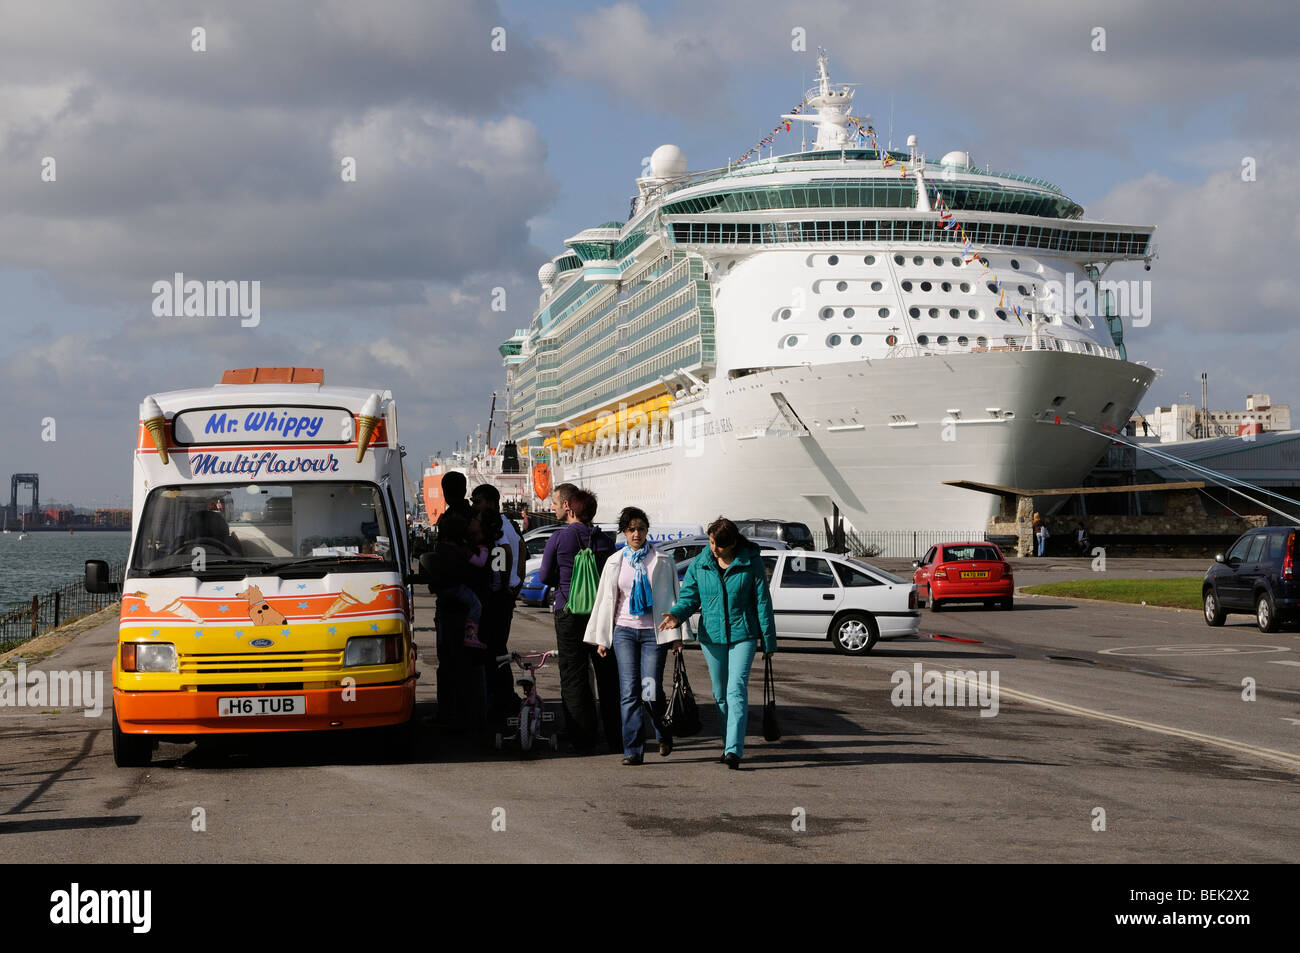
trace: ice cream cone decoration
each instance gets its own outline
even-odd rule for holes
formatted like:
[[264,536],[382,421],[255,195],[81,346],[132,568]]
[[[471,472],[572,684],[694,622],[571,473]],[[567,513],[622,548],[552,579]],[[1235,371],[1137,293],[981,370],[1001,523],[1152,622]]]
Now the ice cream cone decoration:
[[378,394],[372,393],[363,406],[358,418],[357,446],[356,463],[361,462],[369,442],[380,419],[380,399]]
[[352,607],[361,604],[361,600],[345,591],[341,591],[339,595],[336,599],[321,615],[322,620],[326,620],[338,613]]
[[154,398],[148,397],[141,403],[140,414],[142,422],[148,431],[158,452],[161,462],[166,465],[169,461],[166,443],[165,422],[165,416]]

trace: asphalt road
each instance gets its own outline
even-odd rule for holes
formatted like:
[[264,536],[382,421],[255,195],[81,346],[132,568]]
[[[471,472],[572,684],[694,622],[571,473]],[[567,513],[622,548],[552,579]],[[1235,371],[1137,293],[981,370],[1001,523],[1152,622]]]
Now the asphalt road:
[[[229,748],[163,745],[149,769],[118,769],[112,764],[109,715],[0,708],[0,856],[7,860],[99,862],[450,861],[746,861],[1293,862],[1300,850],[1300,824],[1294,808],[1300,777],[1300,638],[1294,630],[1263,636],[1242,616],[1212,630],[1193,612],[1021,597],[1014,612],[957,608],[923,615],[922,638],[880,644],[867,658],[840,657],[828,645],[785,643],[775,659],[784,739],[766,744],[757,732],[762,670],[751,683],[751,732],[742,771],[717,764],[721,749],[713,707],[704,703],[705,729],[665,759],[651,753],[643,767],[623,767],[618,754],[577,757],[543,752],[527,760],[423,728],[413,760],[397,764],[376,756],[369,737],[263,739]],[[998,713],[986,718],[978,706],[895,706],[892,675],[922,668],[998,675]],[[112,651],[116,622],[90,629],[41,664],[42,669],[104,670]],[[539,609],[518,611],[511,647],[535,651],[555,644],[549,615]],[[1019,585],[1087,574],[1084,562],[1050,561],[1017,569]],[[432,632],[424,631],[420,713],[434,707]],[[1196,575],[1204,562],[1111,569],[1108,575]],[[687,656],[696,692],[708,703],[708,679],[700,654]],[[538,680],[543,696],[558,701],[558,675],[548,666]],[[431,599],[419,601],[418,624],[431,625]],[[1254,679],[1254,701],[1243,698],[1245,679]]]

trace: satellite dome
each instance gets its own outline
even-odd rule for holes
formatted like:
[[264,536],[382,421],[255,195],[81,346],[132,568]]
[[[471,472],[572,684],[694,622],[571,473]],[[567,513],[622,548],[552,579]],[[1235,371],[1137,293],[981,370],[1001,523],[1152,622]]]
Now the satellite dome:
[[970,157],[969,153],[958,150],[954,150],[944,155],[940,160],[940,164],[944,166],[970,166]]
[[652,176],[658,178],[676,178],[684,175],[687,169],[687,160],[683,151],[675,145],[666,144],[656,148],[651,157],[650,168]]
[[541,284],[546,285],[554,283],[557,273],[557,268],[553,262],[547,262],[538,270],[538,279]]

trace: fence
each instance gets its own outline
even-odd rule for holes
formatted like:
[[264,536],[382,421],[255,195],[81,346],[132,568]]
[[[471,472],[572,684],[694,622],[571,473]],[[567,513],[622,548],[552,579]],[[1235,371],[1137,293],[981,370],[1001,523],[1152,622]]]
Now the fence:
[[[946,542],[969,540],[983,540],[985,536],[984,530],[933,530],[853,531],[846,529],[844,533],[844,541],[849,552],[870,557],[899,558],[915,559],[921,557],[931,546]],[[815,549],[826,550],[830,544],[828,536],[824,531],[813,531]]]
[[[85,591],[83,580],[79,578],[44,594],[33,596],[30,603],[7,611],[0,615],[0,652],[4,652],[63,624],[93,613],[115,602],[121,597],[117,594],[95,594]],[[109,579],[122,578],[125,568],[125,561],[111,565]]]

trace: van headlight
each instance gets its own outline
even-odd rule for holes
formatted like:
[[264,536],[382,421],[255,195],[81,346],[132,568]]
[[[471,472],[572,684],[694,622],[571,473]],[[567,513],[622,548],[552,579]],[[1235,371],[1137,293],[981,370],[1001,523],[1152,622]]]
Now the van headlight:
[[344,667],[389,664],[401,661],[402,653],[402,637],[397,635],[372,637],[357,637],[348,639],[343,662]]
[[148,673],[178,673],[177,653],[173,643],[123,643],[121,652],[122,670],[127,672]]

